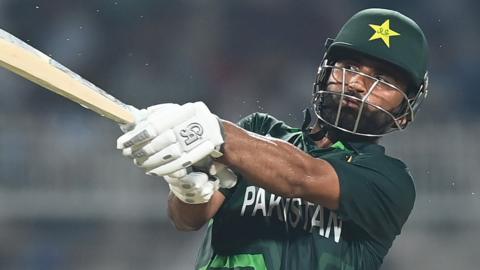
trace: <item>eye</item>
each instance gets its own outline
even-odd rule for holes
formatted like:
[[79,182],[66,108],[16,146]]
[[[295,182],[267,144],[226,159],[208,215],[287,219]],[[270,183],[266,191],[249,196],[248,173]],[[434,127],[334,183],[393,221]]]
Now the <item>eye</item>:
[[354,62],[348,61],[340,61],[336,63],[335,66],[339,68],[343,68],[353,70],[358,70],[358,66],[353,63]]
[[343,65],[343,69],[344,67],[345,69],[357,72],[361,71],[360,70],[360,68],[356,65],[352,63],[346,63]]
[[393,78],[392,78],[389,76],[383,75],[379,74],[381,75],[377,75],[374,77],[380,81],[380,82],[384,82],[389,84],[393,84],[394,82]]

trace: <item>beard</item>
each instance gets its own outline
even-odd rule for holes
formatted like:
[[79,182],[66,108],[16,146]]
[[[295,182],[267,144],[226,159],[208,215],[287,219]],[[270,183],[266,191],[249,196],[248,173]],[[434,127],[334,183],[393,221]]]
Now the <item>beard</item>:
[[[355,92],[345,93],[344,101],[351,101],[359,105],[357,106],[347,106],[346,104],[342,104],[340,115],[337,126],[351,132],[376,135],[383,135],[391,128],[394,123],[394,119],[389,115],[383,111],[365,102],[361,114],[356,131],[354,131],[356,121],[358,117],[361,101],[348,97],[351,96],[361,99],[361,96]],[[332,92],[323,94],[322,101],[318,108],[318,112],[328,124],[335,125],[336,119],[341,97],[340,93],[334,92]]]

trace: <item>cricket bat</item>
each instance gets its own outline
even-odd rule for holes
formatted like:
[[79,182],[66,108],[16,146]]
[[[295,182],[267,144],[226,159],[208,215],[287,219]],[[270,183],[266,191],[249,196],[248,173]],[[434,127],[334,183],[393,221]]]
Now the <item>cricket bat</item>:
[[134,122],[134,116],[125,104],[115,98],[46,55],[27,44],[4,30],[0,29],[0,66],[5,68],[43,87],[67,98],[103,116],[122,124],[130,123]]

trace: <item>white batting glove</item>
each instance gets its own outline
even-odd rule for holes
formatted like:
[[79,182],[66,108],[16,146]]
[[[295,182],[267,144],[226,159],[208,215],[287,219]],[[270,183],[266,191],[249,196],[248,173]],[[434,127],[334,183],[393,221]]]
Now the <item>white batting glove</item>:
[[226,166],[220,163],[214,162],[214,164],[216,167],[217,172],[214,176],[218,178],[219,180],[220,187],[229,189],[234,187],[237,183],[237,175],[230,169]]
[[207,203],[213,195],[219,188],[219,180],[211,181],[206,173],[200,172],[192,172],[180,178],[177,178],[168,176],[164,176],[164,179],[168,182],[170,189],[174,195],[182,201],[189,204],[198,204]]
[[[219,179],[219,184],[221,188],[231,188],[236,185],[237,179],[237,175],[230,169],[225,165],[221,163],[215,161],[210,157],[206,157],[198,162],[191,166],[191,170],[195,172],[201,172],[205,173],[212,179]],[[169,175],[171,177],[175,177],[179,178],[185,175],[187,171],[186,169],[182,169]]]
[[175,107],[179,107],[181,105],[170,103],[164,103],[166,104],[162,104],[151,106],[145,109],[137,109],[136,107],[129,105],[127,105],[128,110],[133,114],[134,119],[134,123],[122,124],[119,125],[121,130],[125,133],[129,132],[135,128],[137,124],[146,119],[146,117],[150,114],[154,112],[165,111],[169,109],[171,109]]
[[134,163],[138,166],[146,170],[147,174],[163,176],[168,175],[186,168],[208,156],[218,157],[222,155],[219,150],[224,141],[222,133],[222,127],[217,117],[209,111],[206,105],[202,102],[188,103],[182,106],[175,104],[163,104],[147,108],[146,116],[136,124],[134,128],[117,139],[117,148],[122,150],[123,155],[134,159]]
[[212,159],[207,157],[192,167],[194,171],[187,174],[185,168],[166,176],[163,177],[168,183],[172,192],[181,200],[186,203],[193,204],[207,203],[218,188],[231,188],[235,186],[237,182],[237,177],[235,173],[223,164],[217,162],[213,162]]

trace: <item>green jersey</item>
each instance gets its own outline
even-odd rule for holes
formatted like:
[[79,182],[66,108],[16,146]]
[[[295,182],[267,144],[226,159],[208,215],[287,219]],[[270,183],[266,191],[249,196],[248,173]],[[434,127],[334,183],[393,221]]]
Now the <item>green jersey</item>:
[[283,122],[265,114],[256,113],[241,120],[238,124],[244,129],[262,135],[281,139],[290,143],[312,156],[329,162],[335,170],[340,180],[340,202],[338,210],[334,211],[300,198],[284,198],[255,185],[242,175],[238,175],[238,183],[234,188],[220,191],[227,197],[209,225],[206,236],[197,261],[197,269],[255,269],[282,270],[305,269],[330,270],[343,269],[378,269],[392,244],[412,210],[415,198],[415,191],[413,181],[405,165],[400,161],[385,155],[384,147],[373,143],[360,143],[338,142],[328,149],[319,149],[304,130],[290,127]]

